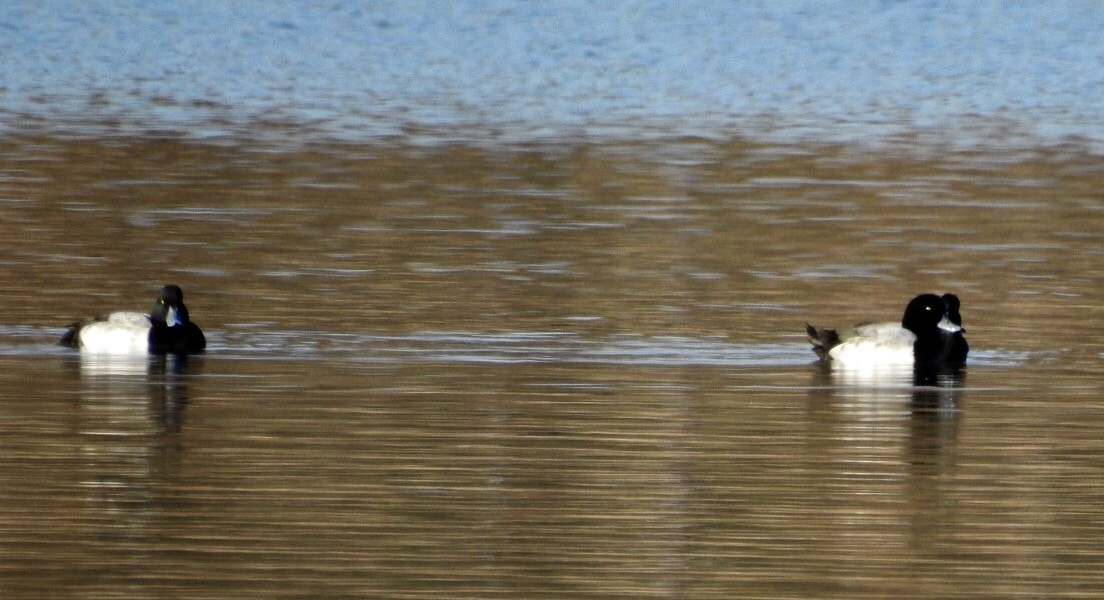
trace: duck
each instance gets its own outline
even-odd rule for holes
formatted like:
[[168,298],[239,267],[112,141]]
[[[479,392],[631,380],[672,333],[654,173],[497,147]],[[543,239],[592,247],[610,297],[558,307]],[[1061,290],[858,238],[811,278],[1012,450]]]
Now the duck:
[[194,354],[203,352],[206,347],[206,339],[200,327],[190,320],[182,289],[176,285],[165,285],[161,290],[150,313],[121,311],[95,317],[69,325],[60,341],[62,345],[79,349],[83,352],[117,354]]
[[844,332],[806,324],[806,332],[816,354],[823,361],[842,368],[864,368],[918,366],[922,365],[956,367],[964,366],[969,347],[965,339],[960,310],[961,302],[955,294],[938,295],[927,293],[916,296],[907,304],[901,322],[864,323]]

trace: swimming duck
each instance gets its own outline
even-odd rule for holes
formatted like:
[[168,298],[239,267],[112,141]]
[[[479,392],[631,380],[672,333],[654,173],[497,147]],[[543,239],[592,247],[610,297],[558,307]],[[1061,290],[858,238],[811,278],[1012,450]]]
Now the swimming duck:
[[960,366],[965,363],[968,347],[961,324],[960,301],[954,294],[946,294],[941,297],[933,294],[922,294],[910,301],[900,322],[874,323],[861,324],[847,331],[838,332],[832,329],[815,327],[806,323],[806,330],[815,352],[823,360],[844,368],[855,368],[891,366],[928,365]]
[[165,354],[189,354],[203,352],[206,345],[206,339],[200,328],[189,319],[189,312],[184,304],[182,289],[175,285],[167,285],[162,288],[150,314],[122,311],[96,317],[70,325],[60,340],[61,344],[93,353],[132,354],[146,353]]

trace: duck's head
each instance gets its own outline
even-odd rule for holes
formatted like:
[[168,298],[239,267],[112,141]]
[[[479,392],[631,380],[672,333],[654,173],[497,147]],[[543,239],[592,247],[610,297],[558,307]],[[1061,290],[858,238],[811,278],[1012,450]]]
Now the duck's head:
[[163,323],[169,327],[173,327],[189,323],[189,317],[187,309],[183,301],[183,293],[180,287],[173,285],[167,285],[162,288],[155,304],[150,313],[151,320],[156,323]]
[[902,321],[902,326],[921,337],[937,329],[951,333],[962,332],[961,318],[958,312],[959,304],[958,298],[952,294],[948,294],[942,297],[931,294],[923,294],[914,298],[907,306]]

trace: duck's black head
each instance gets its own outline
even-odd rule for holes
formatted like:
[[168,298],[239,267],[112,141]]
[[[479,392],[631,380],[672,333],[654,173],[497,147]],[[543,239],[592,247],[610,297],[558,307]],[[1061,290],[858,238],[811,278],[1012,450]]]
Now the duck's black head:
[[150,314],[151,324],[149,336],[149,348],[152,353],[190,354],[203,352],[206,346],[206,339],[200,328],[190,320],[188,311],[183,301],[183,292],[177,285],[166,285],[162,289]]
[[907,307],[901,324],[917,335],[914,350],[918,365],[931,364],[960,366],[964,364],[968,350],[968,345],[963,335],[964,331],[961,326],[960,301],[954,294],[945,294],[941,297],[933,294],[923,294],[913,299]]
[[911,331],[921,338],[937,332],[940,323],[946,315],[946,306],[943,299],[933,294],[923,294],[914,298],[906,307],[902,320],[902,326]]
[[187,308],[183,301],[183,293],[180,287],[175,285],[167,285],[162,288],[155,304],[150,313],[151,320],[157,324],[162,324],[172,327],[185,325],[190,322]]

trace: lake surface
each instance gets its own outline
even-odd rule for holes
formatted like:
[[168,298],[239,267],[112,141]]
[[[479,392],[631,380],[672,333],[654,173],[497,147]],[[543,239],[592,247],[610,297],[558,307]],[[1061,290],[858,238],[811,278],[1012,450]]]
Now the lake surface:
[[[63,9],[51,2],[1,9],[0,157],[0,597],[13,600],[51,598],[1095,598],[1104,594],[1104,270],[1104,174],[1100,68],[1102,12],[1096,4],[914,3],[707,3],[691,12],[680,3],[487,2],[454,3],[194,3],[178,9],[90,1]],[[925,291],[958,293],[971,350],[965,371],[920,379],[894,372],[866,376],[822,370],[804,337],[804,323],[845,326],[866,319],[897,320],[910,297]],[[67,323],[110,310],[146,310],[166,282],[183,286],[191,316],[208,333],[208,353],[182,360],[86,357],[56,344]]]
[[[23,138],[3,142],[0,436],[0,584],[6,597],[685,597],[1075,597],[1104,591],[1099,545],[1104,529],[1104,435],[1101,276],[1104,176],[1096,156],[1058,149],[995,155],[963,153],[923,158],[849,152],[846,147],[762,146],[740,141],[584,142],[499,148],[332,146],[293,153],[155,139],[70,140]],[[803,321],[846,324],[864,318],[895,319],[914,292],[958,292],[973,351],[965,375],[916,387],[908,377],[864,381],[821,372],[803,338]],[[54,344],[66,323],[98,311],[146,308],[167,281],[183,285],[193,318],[209,333],[209,352],[184,362],[91,360]]]
[[636,138],[642,135],[753,136],[761,139],[852,142],[910,133],[965,147],[1077,138],[1104,149],[1104,77],[1104,7],[1093,1],[1009,2],[997,0],[915,2],[774,0],[680,2],[667,0],[517,2],[513,0],[393,1],[240,0],[231,3],[196,0],[167,4],[97,0],[43,0],[0,7],[0,131],[33,127],[62,135],[173,134],[202,139],[263,137],[267,145],[297,144],[300,136],[342,140],[393,139],[431,143],[461,139],[479,141],[557,140],[566,136],[593,135]]

